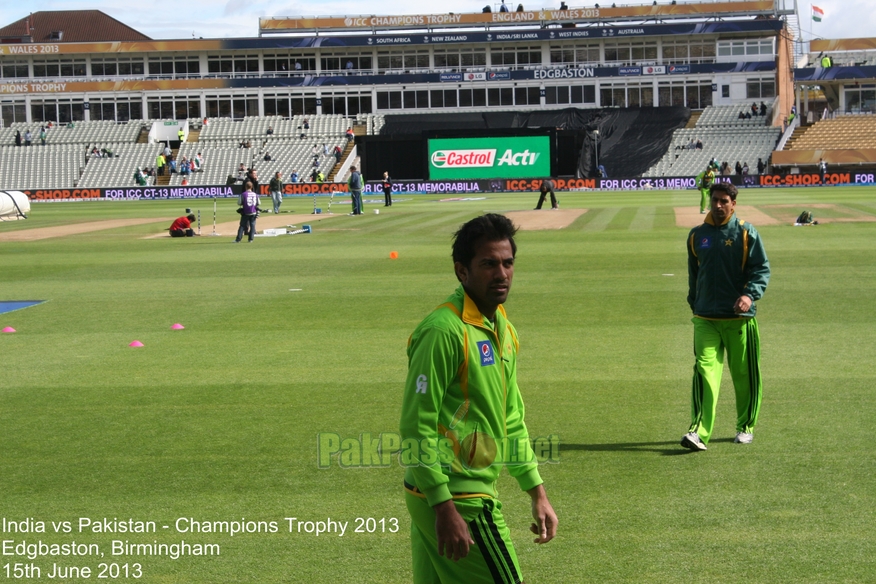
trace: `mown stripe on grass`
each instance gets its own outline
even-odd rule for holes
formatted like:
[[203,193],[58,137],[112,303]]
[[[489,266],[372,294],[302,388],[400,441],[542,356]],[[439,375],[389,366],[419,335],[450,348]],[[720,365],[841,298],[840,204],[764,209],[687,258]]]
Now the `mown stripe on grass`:
[[607,228],[611,230],[627,230],[631,224],[639,207],[623,207],[615,216],[609,224]]
[[638,208],[629,226],[629,230],[634,231],[645,231],[653,229],[657,207],[649,206],[643,206]]
[[607,228],[614,218],[620,211],[622,207],[611,207],[598,211],[591,210],[588,214],[594,213],[594,218],[583,227],[583,231],[603,231]]

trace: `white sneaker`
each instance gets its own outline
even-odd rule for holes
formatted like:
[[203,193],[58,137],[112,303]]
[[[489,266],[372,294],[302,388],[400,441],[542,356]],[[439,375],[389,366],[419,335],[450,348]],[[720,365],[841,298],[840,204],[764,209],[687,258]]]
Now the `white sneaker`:
[[749,444],[753,442],[753,434],[744,432],[737,432],[734,443],[741,444]]
[[708,450],[706,446],[701,440],[699,436],[696,432],[691,432],[684,435],[681,440],[681,445],[691,450],[696,451],[703,451]]

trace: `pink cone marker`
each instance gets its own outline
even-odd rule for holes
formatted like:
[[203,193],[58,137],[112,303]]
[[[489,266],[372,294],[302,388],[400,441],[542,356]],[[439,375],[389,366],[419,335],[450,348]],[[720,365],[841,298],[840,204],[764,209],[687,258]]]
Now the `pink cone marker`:
[[185,328],[182,324],[178,323],[176,323],[172,325],[171,329],[174,330],[181,330]]
[[144,347],[144,344],[138,340],[135,340],[128,345],[131,347]]
[[3,334],[4,333],[15,333],[16,331],[14,328],[10,327],[6,327],[2,329]]

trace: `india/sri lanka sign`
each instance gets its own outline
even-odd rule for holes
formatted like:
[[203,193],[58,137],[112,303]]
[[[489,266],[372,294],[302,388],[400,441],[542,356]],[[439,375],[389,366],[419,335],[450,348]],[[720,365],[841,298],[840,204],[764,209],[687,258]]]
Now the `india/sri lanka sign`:
[[448,139],[429,139],[429,176],[431,180],[452,179],[524,178],[550,175],[550,142],[548,136],[533,136],[529,137],[511,137]]

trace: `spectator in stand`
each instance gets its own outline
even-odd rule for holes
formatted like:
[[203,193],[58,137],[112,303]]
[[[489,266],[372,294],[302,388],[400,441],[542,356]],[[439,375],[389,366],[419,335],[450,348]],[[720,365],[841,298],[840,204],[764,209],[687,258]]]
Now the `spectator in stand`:
[[323,143],[322,148],[323,156],[328,156],[329,152],[329,150],[326,143]]
[[39,137],[42,146],[46,146],[46,141],[47,135],[45,126],[42,126],[40,132]]
[[345,135],[348,142],[352,142],[354,139],[354,133],[352,127],[350,127],[346,130]]
[[745,112],[742,112],[742,111],[738,114],[737,119],[745,119]]
[[236,172],[236,177],[238,181],[242,181],[245,179],[247,172],[244,163],[240,163],[238,168]]
[[166,165],[166,159],[163,153],[160,152],[156,159],[156,167],[158,176],[164,176],[164,169]]
[[294,67],[295,71],[300,71],[302,70],[302,66],[300,62],[298,61],[297,60],[294,64]]
[[337,144],[334,148],[333,152],[336,159],[336,164],[340,164],[342,156],[342,151],[341,149]]
[[703,142],[699,139],[697,139],[696,144],[696,146],[695,146],[697,150],[702,150],[703,148]]
[[171,175],[177,173],[177,162],[175,158],[174,158],[172,154],[168,159],[168,164],[170,169],[170,173]]
[[269,135],[273,135],[274,132],[271,126],[269,126],[266,132],[266,135],[271,136]]
[[766,104],[762,101],[760,105],[760,115],[762,116],[766,116],[767,112],[767,108]]
[[742,173],[742,166],[740,162],[738,161],[737,161],[735,166],[735,170],[737,175],[741,175]]
[[690,150],[694,150],[696,145],[693,137],[692,137],[687,145],[687,149]]
[[230,186],[235,185],[238,181],[238,180],[233,174],[229,174],[226,180],[226,186]]
[[503,0],[500,7],[500,12],[509,12],[509,10],[504,0]]
[[765,174],[764,173],[764,171],[766,166],[764,162],[763,163],[762,158],[758,158],[757,169],[759,175]]
[[756,103],[757,102],[753,102],[751,106],[751,112],[752,116],[757,116],[758,114],[758,107]]
[[744,162],[742,168],[742,176],[748,176],[749,174],[749,170],[750,170],[748,165],[747,162]]
[[303,121],[303,128],[306,130],[310,129],[309,121],[306,117]]
[[203,170],[203,159],[202,154],[203,153],[199,152],[193,160],[193,172],[199,172]]
[[170,147],[169,148],[169,143],[166,143],[163,152],[166,159],[167,159],[172,155],[172,151]]
[[271,161],[272,159],[271,155],[267,152],[265,152],[263,159],[265,161]]
[[314,169],[311,174],[310,177],[311,182],[316,182],[316,180],[318,173],[316,169]]
[[318,171],[316,174],[315,181],[318,185],[324,183],[325,179],[325,175],[322,171]]
[[819,159],[818,168],[819,171],[821,184],[825,184],[825,176],[827,168],[827,162],[822,158]]
[[15,135],[15,145],[19,147],[22,145],[22,138],[21,134],[19,130],[16,130]]
[[732,171],[728,162],[724,161],[721,166],[720,170],[720,174],[723,176],[728,176],[730,175]]
[[298,183],[300,179],[299,178],[299,174],[298,176],[297,170],[293,170],[290,175],[290,182],[293,183]]
[[204,117],[202,122],[202,126],[207,126],[208,124],[208,118]]
[[139,186],[146,186],[147,184],[146,177],[140,168],[138,167],[133,176],[135,183]]
[[32,140],[32,135],[31,130],[27,129],[24,136],[25,142],[25,146],[31,146]]
[[752,116],[750,112],[746,112],[744,116],[745,119],[751,119],[752,117]]
[[180,174],[187,177],[190,173],[190,168],[187,157],[183,156],[180,162]]
[[349,59],[346,63],[345,67],[347,72],[352,72],[352,71],[354,67],[353,62],[350,60]]

